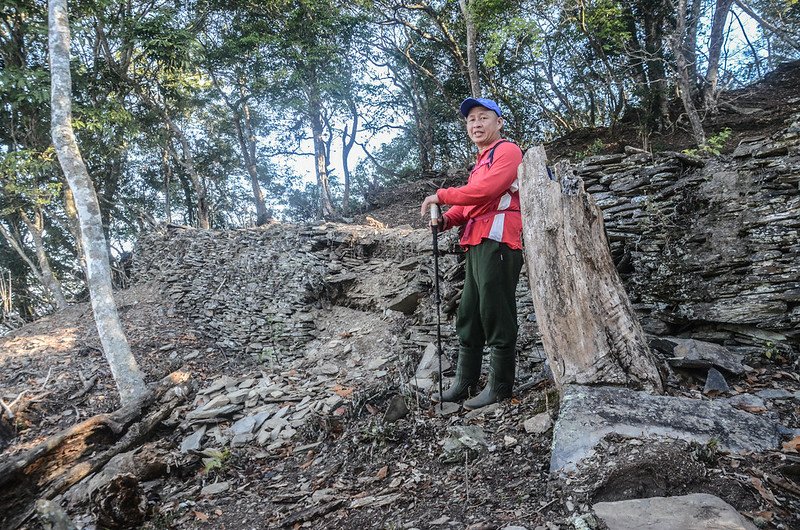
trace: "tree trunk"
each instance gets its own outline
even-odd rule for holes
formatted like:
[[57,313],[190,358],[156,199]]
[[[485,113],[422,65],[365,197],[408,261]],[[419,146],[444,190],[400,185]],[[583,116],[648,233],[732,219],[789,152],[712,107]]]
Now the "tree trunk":
[[323,132],[324,128],[322,114],[322,108],[317,87],[312,84],[310,88],[309,107],[311,125],[315,157],[315,169],[318,187],[320,204],[319,205],[319,213],[322,218],[328,218],[334,214],[334,210],[330,190],[329,178],[327,168],[326,146],[323,137]]
[[64,211],[67,219],[66,226],[74,240],[76,253],[76,257],[79,261],[84,272],[84,277],[86,277],[86,271],[85,256],[82,245],[80,234],[80,228],[78,218],[77,209],[75,205],[74,196],[65,179],[61,179],[63,184],[64,196]]
[[38,282],[47,290],[48,289],[47,284],[42,274],[33,261],[27,254],[21,242],[7,229],[0,223],[0,234],[5,238],[8,243],[28,266]]
[[459,5],[465,20],[466,30],[466,40],[467,66],[471,93],[472,97],[481,97],[481,90],[479,74],[477,62],[476,43],[476,32],[474,20],[467,0],[459,0]]
[[612,260],[605,234],[602,212],[583,188],[583,184],[566,165],[556,165],[555,180],[548,178],[545,149],[538,145],[527,152],[519,171],[525,249],[531,292],[544,347],[558,387],[569,384],[620,385],[662,392],[662,384],[656,364]]
[[167,149],[162,149],[162,166],[164,186],[165,201],[164,202],[166,222],[170,225],[172,222],[171,195],[171,181],[172,169],[169,163],[169,155]]
[[679,94],[692,129],[693,137],[698,147],[704,146],[706,142],[705,135],[700,117],[692,97],[693,92],[685,53],[686,39],[687,0],[678,0],[677,9],[675,16],[676,24],[671,39],[672,48],[675,59],[676,76]]
[[346,125],[342,135],[342,159],[344,179],[344,188],[342,202],[342,211],[346,216],[349,212],[350,193],[351,183],[351,175],[349,165],[349,155],[355,143],[358,131],[358,126],[359,118],[357,108],[352,96],[348,96],[348,106],[351,112],[352,120],[352,129],[349,133]]
[[28,216],[24,211],[20,211],[21,217],[32,237],[42,278],[45,283],[45,287],[52,295],[58,309],[65,309],[68,305],[65,298],[61,284],[54,274],[45,250],[43,237],[44,225],[43,215],[41,209],[37,209],[35,222],[30,220]]
[[51,131],[59,162],[73,193],[80,226],[81,237],[86,259],[87,279],[93,311],[100,339],[123,404],[131,403],[146,392],[143,376],[131,351],[120,322],[113,295],[108,250],[102,226],[97,196],[77,144],[71,122],[71,78],[69,58],[69,30],[66,0],[49,0],[49,49],[51,80]]
[[258,176],[256,156],[256,140],[252,128],[250,116],[250,110],[247,104],[243,102],[242,107],[241,115],[235,107],[231,106],[237,134],[237,138],[239,142],[247,172],[250,177],[256,210],[256,225],[261,226],[265,224],[269,221],[269,215],[266,206],[263,192],[261,188]]
[[793,32],[775,24],[763,18],[747,4],[741,0],[734,0],[735,4],[739,7],[754,20],[765,30],[773,34],[783,42],[796,50],[800,51],[800,41],[797,40],[796,33]]
[[705,84],[703,88],[703,96],[706,109],[713,111],[716,109],[718,90],[719,63],[724,42],[724,32],[725,26],[729,12],[734,0],[716,0],[715,9],[710,32],[708,65],[705,78]]
[[652,129],[660,130],[669,116],[667,86],[663,39],[665,19],[663,5],[659,4],[649,11],[643,7],[643,11],[640,15],[643,22],[645,45],[645,62],[648,79],[648,104]]
[[685,55],[687,62],[687,67],[690,80],[695,88],[699,76],[697,67],[698,35],[700,18],[702,14],[702,8],[703,0],[692,0],[691,7],[688,19],[687,32],[685,43]]
[[180,144],[183,157],[177,157],[177,153],[171,149],[177,160],[184,168],[194,188],[196,196],[197,218],[198,226],[202,229],[210,229],[210,219],[207,196],[207,190],[196,169],[192,152],[187,138],[184,133],[164,111],[163,116],[166,121],[168,126]]

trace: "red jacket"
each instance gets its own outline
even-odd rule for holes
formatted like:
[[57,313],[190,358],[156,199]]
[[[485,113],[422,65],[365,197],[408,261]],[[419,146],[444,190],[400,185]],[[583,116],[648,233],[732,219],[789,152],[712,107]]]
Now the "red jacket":
[[[501,139],[491,145],[479,154],[475,165],[465,186],[439,189],[436,194],[441,204],[453,205],[443,216],[445,230],[454,226],[466,225],[465,229],[460,241],[461,246],[466,247],[477,245],[485,238],[505,243],[512,249],[522,249],[521,239],[522,225],[518,187],[517,171],[522,159],[522,152],[516,144]],[[493,160],[489,166],[489,154],[496,145]]]

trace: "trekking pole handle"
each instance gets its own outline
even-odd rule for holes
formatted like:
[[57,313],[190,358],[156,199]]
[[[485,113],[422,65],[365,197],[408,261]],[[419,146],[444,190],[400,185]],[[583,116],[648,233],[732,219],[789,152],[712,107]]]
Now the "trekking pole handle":
[[440,215],[440,210],[439,205],[434,203],[430,205],[430,210],[431,226],[438,226]]

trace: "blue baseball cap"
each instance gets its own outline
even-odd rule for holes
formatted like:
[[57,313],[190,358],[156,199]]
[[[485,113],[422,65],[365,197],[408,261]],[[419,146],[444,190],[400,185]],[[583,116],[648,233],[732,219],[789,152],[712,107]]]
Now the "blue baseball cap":
[[477,106],[481,106],[493,111],[500,117],[502,117],[502,112],[498,104],[494,100],[483,98],[476,98],[468,97],[460,104],[460,112],[465,119],[473,107]]

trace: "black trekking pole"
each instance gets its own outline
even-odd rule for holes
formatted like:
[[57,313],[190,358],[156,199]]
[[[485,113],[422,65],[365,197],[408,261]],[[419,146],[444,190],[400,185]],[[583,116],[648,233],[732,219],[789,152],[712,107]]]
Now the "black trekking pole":
[[430,210],[432,235],[433,241],[434,273],[435,293],[436,299],[437,333],[438,373],[439,376],[438,381],[439,387],[440,411],[443,411],[443,388],[442,351],[441,341],[440,292],[439,274],[438,253],[438,237],[440,210],[438,204],[432,204]]

